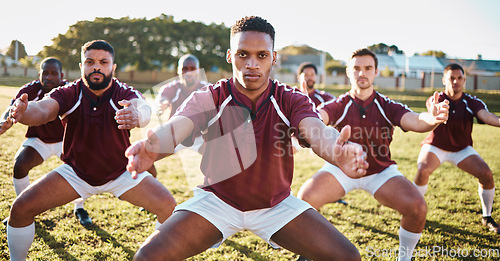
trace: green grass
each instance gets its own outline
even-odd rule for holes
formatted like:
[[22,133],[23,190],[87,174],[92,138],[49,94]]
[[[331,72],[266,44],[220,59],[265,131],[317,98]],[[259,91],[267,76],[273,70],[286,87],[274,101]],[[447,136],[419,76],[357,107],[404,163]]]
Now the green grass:
[[[29,260],[130,260],[141,243],[153,232],[155,217],[108,194],[92,196],[85,204],[95,224],[89,228],[83,228],[72,215],[73,205],[69,204],[49,210],[36,218],[36,236],[29,253]],[[426,248],[440,250],[435,255],[415,260],[499,260],[500,256],[472,257],[474,251],[499,251],[499,237],[487,231],[480,223],[481,209],[477,193],[477,180],[447,163],[441,166],[431,177],[428,192],[425,198],[428,205],[427,223],[417,249],[421,254]],[[398,234],[400,215],[392,209],[382,206],[364,191],[353,191],[344,198],[350,205],[328,204],[319,211],[356,245],[364,260],[391,260],[382,256],[369,258],[370,249],[396,249],[398,245]],[[248,232],[240,232],[226,241],[221,247],[207,251],[188,260],[296,260],[296,255],[286,250],[274,250],[258,237]],[[25,126],[17,125],[0,137],[0,192],[3,197],[0,203],[0,219],[7,216],[15,194],[11,178],[14,154],[24,140]],[[397,128],[391,148],[393,157],[398,162],[399,170],[412,181],[416,172],[416,160],[421,142],[426,134],[404,133]],[[497,147],[500,142],[500,128],[475,124],[473,134],[474,146],[493,171],[496,183],[499,184],[500,160]],[[157,162],[160,180],[172,193],[179,204],[193,196],[184,176],[180,160],[177,155]],[[323,161],[305,149],[296,154],[295,173],[292,189],[295,195],[303,182],[322,166]],[[394,99],[408,104],[417,111],[423,110],[425,101],[431,92],[405,92],[380,90],[381,92]],[[6,80],[0,79],[0,110],[4,110],[17,89],[8,86],[19,86],[31,79]],[[32,181],[42,176],[60,164],[58,159],[52,158],[29,172]],[[500,93],[477,93],[481,98],[485,97],[490,110],[500,113]],[[455,250],[469,251],[471,257],[454,259],[440,253]],[[8,251],[6,237],[0,238],[0,260],[8,260]],[[499,201],[498,197],[494,205],[493,216],[500,220]],[[347,90],[336,87],[328,89],[337,96]],[[141,138],[142,131],[134,130],[133,139]],[[0,233],[6,234],[5,227],[0,224]]]

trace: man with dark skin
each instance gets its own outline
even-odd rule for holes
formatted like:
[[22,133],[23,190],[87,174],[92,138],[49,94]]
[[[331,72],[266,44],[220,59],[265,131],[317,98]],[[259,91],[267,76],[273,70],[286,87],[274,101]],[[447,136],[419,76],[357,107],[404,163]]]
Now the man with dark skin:
[[[30,183],[28,174],[30,170],[39,165],[52,156],[60,157],[62,150],[62,142],[64,129],[59,118],[55,120],[39,126],[29,126],[26,135],[27,139],[15,155],[15,162],[13,170],[13,182],[17,197]],[[42,99],[46,93],[59,86],[65,85],[69,82],[63,79],[64,75],[62,69],[62,64],[57,58],[49,57],[40,62],[39,79],[23,85],[11,103],[11,104],[25,92],[28,96],[28,100],[33,101]],[[75,207],[74,214],[83,226],[91,225],[92,221],[84,207],[84,200],[80,198],[74,201]],[[10,107],[3,113],[0,131],[0,135],[7,131],[12,125],[12,122],[7,120],[9,113]],[[7,224],[8,218],[6,218],[3,224]]]
[[127,159],[124,155],[126,149],[130,144],[130,129],[146,126],[150,120],[151,109],[140,92],[112,77],[117,66],[114,62],[114,48],[104,40],[94,40],[83,45],[81,52],[81,78],[63,87],[54,89],[42,100],[28,103],[27,95],[24,94],[16,100],[10,110],[10,120],[27,125],[39,125],[60,117],[65,128],[62,159],[64,163],[29,186],[13,203],[7,228],[7,237],[11,260],[25,260],[35,234],[35,217],[46,210],[63,205],[79,197],[87,198],[93,195],[108,192],[122,200],[144,208],[157,216],[157,227],[170,216],[176,204],[172,195],[161,183],[147,172],[135,173],[133,178],[126,169]]
[[354,177],[363,176],[367,167],[361,147],[352,143],[345,143],[350,134],[350,128],[346,127],[340,133],[322,123],[315,108],[307,97],[298,90],[269,78],[272,67],[276,62],[277,54],[274,50],[274,28],[264,19],[253,16],[240,19],[231,29],[230,48],[227,52],[227,62],[232,64],[233,74],[232,79],[224,79],[193,93],[166,124],[150,132],[147,139],[137,142],[127,150],[126,154],[129,158],[128,170],[134,173],[148,168],[154,161],[173,153],[176,144],[192,141],[192,134],[201,130],[206,143],[201,166],[205,178],[204,184],[194,190],[194,197],[178,206],[171,217],[151,235],[136,253],[134,260],[182,260],[202,252],[211,247],[217,247],[228,237],[244,229],[251,231],[276,248],[282,247],[296,253],[307,255],[317,260],[360,260],[360,255],[355,246],[326,219],[309,205],[293,196],[290,187],[293,175],[293,153],[291,147],[291,136],[283,135],[292,132],[305,144],[309,144],[316,154],[341,168]]

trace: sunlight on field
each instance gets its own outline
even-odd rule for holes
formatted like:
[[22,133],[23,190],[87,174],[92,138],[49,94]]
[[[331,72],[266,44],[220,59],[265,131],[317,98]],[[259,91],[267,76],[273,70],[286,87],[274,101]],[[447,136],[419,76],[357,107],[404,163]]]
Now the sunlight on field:
[[[96,225],[86,229],[80,226],[72,213],[73,205],[69,204],[49,210],[36,218],[36,236],[29,255],[30,260],[130,260],[137,249],[153,231],[155,219],[154,215],[113,197],[109,194],[92,196],[85,204]],[[492,234],[480,225],[481,209],[477,193],[477,179],[446,162],[431,176],[428,192],[425,197],[428,207],[427,223],[417,250],[423,254],[428,249],[437,249],[433,256],[420,256],[414,260],[499,260],[500,256],[496,256],[500,243],[498,235]],[[354,191],[343,197],[350,205],[327,204],[320,211],[331,223],[356,245],[364,260],[395,260],[383,255],[381,251],[397,249],[399,224],[401,217],[396,211],[381,205],[364,191]],[[229,238],[220,248],[207,251],[187,260],[295,260],[298,255],[282,249],[274,250],[258,237],[248,232],[241,232]],[[18,124],[0,137],[0,192],[3,197],[0,203],[0,219],[8,216],[10,206],[15,197],[11,176],[14,155],[24,139],[26,126]],[[175,155],[154,163],[159,173],[158,179],[171,191],[179,204],[192,197],[191,189],[196,182],[187,179],[180,156]],[[404,132],[397,128],[391,145],[392,157],[398,164],[398,168],[408,179],[413,180],[416,172],[416,161],[420,148],[420,143],[426,134]],[[500,185],[500,156],[497,151],[500,140],[500,128],[475,124],[473,133],[474,147],[490,166],[496,183]],[[292,185],[292,191],[296,195],[301,185],[323,165],[323,161],[306,148],[295,154],[295,175]],[[30,181],[34,181],[61,164],[60,159],[52,158],[30,171]],[[388,96],[405,103],[410,102],[422,108],[427,94],[418,95],[389,92]],[[10,87],[0,87],[0,111],[4,110],[18,89]],[[5,235],[0,240],[0,260],[7,260],[9,254]],[[492,102],[490,108],[500,108],[500,94],[490,94]],[[145,135],[145,130],[134,129],[132,133],[132,140],[142,139]],[[493,216],[500,221],[500,200],[498,196],[494,206]],[[462,249],[461,254],[469,253],[467,257],[453,257],[449,253]],[[0,225],[0,233],[6,234],[5,226]]]

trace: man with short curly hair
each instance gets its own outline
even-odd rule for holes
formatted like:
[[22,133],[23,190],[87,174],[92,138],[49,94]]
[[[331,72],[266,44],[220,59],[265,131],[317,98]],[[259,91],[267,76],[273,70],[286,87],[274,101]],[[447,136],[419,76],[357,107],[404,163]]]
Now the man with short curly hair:
[[193,133],[202,132],[206,146],[200,167],[204,175],[204,183],[194,190],[194,197],[178,206],[171,217],[150,236],[135,255],[135,260],[182,260],[200,253],[211,247],[218,247],[225,239],[242,230],[251,231],[276,248],[280,247],[319,260],[360,260],[360,255],[355,246],[325,218],[305,202],[293,196],[290,188],[293,176],[293,156],[290,133],[294,133],[303,144],[309,144],[316,154],[343,169],[352,176],[363,175],[367,166],[360,145],[344,143],[350,135],[350,129],[346,128],[339,132],[324,125],[321,121],[314,105],[307,96],[296,89],[269,78],[272,67],[276,62],[277,54],[274,50],[274,28],[264,19],[253,16],[241,19],[231,29],[230,48],[227,52],[227,62],[232,64],[233,76],[194,92],[179,108],[174,116],[164,125],[159,127],[146,139],[136,143],[127,150],[129,161],[128,170],[140,172],[148,167],[156,160],[173,153],[176,144],[193,142]]

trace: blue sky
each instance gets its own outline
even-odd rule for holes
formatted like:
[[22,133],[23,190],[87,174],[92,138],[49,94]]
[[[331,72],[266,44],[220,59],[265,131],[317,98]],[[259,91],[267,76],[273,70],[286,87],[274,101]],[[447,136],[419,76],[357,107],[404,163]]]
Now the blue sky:
[[53,0],[41,1],[29,0],[23,2],[21,7],[3,7],[0,17],[0,49],[7,48],[12,40],[17,39],[24,44],[29,54],[36,54],[45,45],[51,45],[51,39],[66,32],[70,26],[81,20],[93,20],[97,17],[106,17],[119,18],[127,16],[133,18],[153,18],[163,13],[174,16],[175,21],[183,19],[208,23],[223,23],[229,26],[242,17],[248,15],[258,15],[267,19],[276,29],[276,49],[292,44],[299,45],[304,44],[329,52],[335,59],[346,60],[353,50],[380,42],[396,45],[409,55],[430,50],[441,50],[453,58],[464,58],[473,59],[482,54],[483,59],[500,60],[500,0],[422,0],[418,1],[390,0],[369,1],[365,0],[349,1],[308,0],[304,1],[275,1],[269,0],[235,1],[224,0],[202,1],[197,0],[177,2],[152,0],[130,1],[107,0],[103,1],[90,1],[77,3],[65,0]]

